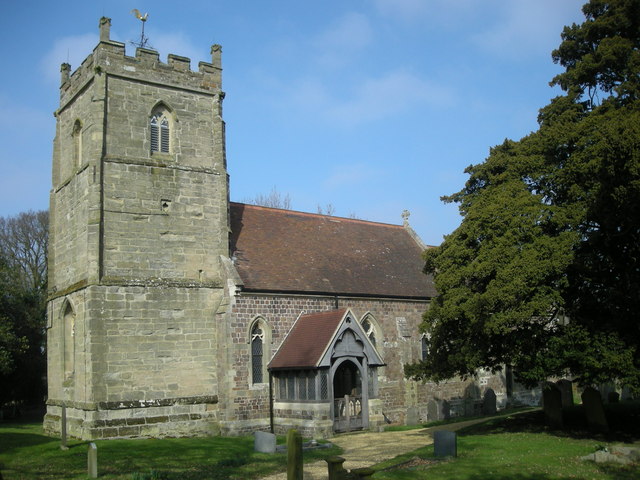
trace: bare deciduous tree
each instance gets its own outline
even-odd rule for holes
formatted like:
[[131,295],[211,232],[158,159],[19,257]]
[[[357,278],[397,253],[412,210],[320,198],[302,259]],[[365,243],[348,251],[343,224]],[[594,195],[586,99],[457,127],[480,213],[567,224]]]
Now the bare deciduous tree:
[[258,194],[253,198],[244,200],[244,203],[255,205],[288,210],[291,210],[291,199],[289,194],[283,195],[279,192],[275,186],[274,186],[269,194]]
[[317,209],[317,213],[322,215],[333,216],[335,215],[335,208],[333,204],[329,203],[323,208],[320,204],[318,204]]
[[27,289],[42,289],[46,286],[48,231],[49,215],[48,211],[27,211],[12,217],[0,217],[0,254],[4,258],[7,265],[14,273],[17,281],[21,282],[23,287]]

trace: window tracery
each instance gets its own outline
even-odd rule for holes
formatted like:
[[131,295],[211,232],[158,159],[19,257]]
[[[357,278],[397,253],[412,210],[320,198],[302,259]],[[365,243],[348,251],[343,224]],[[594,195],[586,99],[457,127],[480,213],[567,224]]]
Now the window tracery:
[[170,153],[171,149],[171,130],[172,124],[169,112],[165,107],[159,107],[154,110],[150,119],[150,148],[152,153]]

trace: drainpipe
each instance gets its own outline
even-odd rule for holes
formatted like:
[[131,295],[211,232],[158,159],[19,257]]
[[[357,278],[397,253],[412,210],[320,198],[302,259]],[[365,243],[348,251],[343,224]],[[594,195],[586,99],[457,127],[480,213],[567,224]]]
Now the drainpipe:
[[269,404],[270,426],[270,431],[273,435],[274,431],[274,416],[273,393],[273,379],[271,371],[269,371]]

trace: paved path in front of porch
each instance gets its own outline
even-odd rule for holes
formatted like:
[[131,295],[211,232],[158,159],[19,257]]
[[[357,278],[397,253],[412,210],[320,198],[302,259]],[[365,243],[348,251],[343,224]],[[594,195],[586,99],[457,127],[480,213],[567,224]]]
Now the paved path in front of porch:
[[[467,421],[434,427],[410,430],[378,433],[370,432],[364,432],[338,435],[329,440],[340,447],[344,450],[340,456],[346,459],[343,465],[345,469],[350,470],[357,468],[368,467],[394,457],[433,443],[433,432],[440,430],[455,431],[470,425],[486,421],[491,418],[482,418]],[[304,480],[324,480],[328,479],[327,464],[324,460],[304,465]],[[287,480],[286,472],[266,477],[262,480]]]

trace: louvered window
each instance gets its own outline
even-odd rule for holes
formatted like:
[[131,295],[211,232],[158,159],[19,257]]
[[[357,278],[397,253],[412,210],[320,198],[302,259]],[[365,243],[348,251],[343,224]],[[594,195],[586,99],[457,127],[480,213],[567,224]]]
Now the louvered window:
[[151,152],[170,153],[170,121],[164,113],[159,113],[152,116],[150,122],[150,136]]

